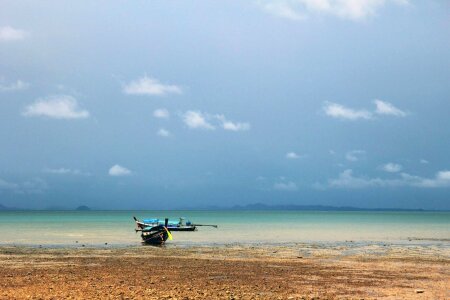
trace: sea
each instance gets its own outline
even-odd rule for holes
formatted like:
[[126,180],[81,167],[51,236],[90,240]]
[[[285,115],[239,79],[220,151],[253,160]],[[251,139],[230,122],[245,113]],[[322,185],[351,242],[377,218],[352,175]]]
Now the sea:
[[450,248],[450,212],[374,211],[355,211],[349,212],[333,211],[141,211],[0,211],[0,245],[18,245],[56,247],[105,247],[141,245],[140,234],[135,231],[134,215],[139,219],[154,218],[176,220],[182,217],[196,224],[213,224],[219,227],[200,227],[194,232],[173,232],[173,239],[166,244],[178,246],[247,245],[286,245],[300,243],[385,243],[408,244],[426,244]]

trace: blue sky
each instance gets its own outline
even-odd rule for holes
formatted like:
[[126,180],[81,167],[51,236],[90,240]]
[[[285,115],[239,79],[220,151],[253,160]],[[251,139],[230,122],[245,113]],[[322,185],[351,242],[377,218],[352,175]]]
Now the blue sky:
[[447,1],[379,0],[179,1],[47,1],[17,1],[2,1],[0,13],[0,203],[7,206],[36,208],[55,207],[71,208],[83,204],[98,208],[170,208],[208,206],[229,206],[249,203],[450,209],[450,5]]

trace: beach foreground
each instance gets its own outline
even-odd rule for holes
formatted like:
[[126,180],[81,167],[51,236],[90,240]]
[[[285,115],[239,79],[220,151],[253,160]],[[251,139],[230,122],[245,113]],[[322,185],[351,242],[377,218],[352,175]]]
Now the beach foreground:
[[239,246],[193,247],[178,248],[174,246],[159,247],[83,248],[42,248],[7,246],[0,247],[0,299],[99,298],[192,299],[376,299],[382,298],[405,299],[448,299],[450,295],[450,260],[448,248],[416,246],[407,247],[386,245],[344,246],[296,245],[288,246]]

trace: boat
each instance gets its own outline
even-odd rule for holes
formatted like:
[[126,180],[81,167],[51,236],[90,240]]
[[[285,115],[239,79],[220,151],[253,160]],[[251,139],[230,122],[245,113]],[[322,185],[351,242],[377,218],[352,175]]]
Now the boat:
[[[194,224],[188,220],[184,220],[186,219],[181,217],[178,221],[168,221],[166,228],[170,231],[194,231],[196,230],[198,226],[211,226],[217,228],[217,225]],[[146,219],[140,220],[135,217],[133,217],[136,223],[138,230],[147,227],[153,227],[158,225],[162,225],[165,223],[159,219]]]
[[150,227],[146,227],[142,229],[141,230],[141,237],[143,241],[143,243],[147,244],[156,245],[160,245],[164,244],[169,237],[170,232],[169,232],[167,228],[164,227],[164,225],[156,225],[158,226]]
[[160,224],[159,224],[155,226],[147,226],[140,229],[135,230],[137,231],[141,231],[141,237],[143,241],[143,243],[153,245],[161,245],[165,243],[167,239],[172,239],[171,233],[170,232],[167,227],[167,225],[168,219],[166,219],[164,225]]
[[[178,222],[171,221],[173,222],[169,221],[167,225],[167,229],[171,231],[195,231],[197,226],[193,225],[190,221],[185,221],[185,219],[180,217]],[[136,218],[137,217],[132,217],[135,219],[136,224],[139,229],[142,229],[146,227],[158,226],[163,224],[163,222],[158,219],[144,219],[141,221]]]

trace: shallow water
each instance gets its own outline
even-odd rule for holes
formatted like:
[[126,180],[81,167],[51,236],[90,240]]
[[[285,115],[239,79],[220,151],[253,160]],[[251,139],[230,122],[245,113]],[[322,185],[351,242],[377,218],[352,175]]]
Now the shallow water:
[[0,244],[31,245],[105,245],[140,245],[140,235],[134,232],[135,225],[132,216],[140,218],[169,218],[176,221],[181,215],[197,224],[217,224],[219,228],[201,227],[196,232],[173,232],[174,240],[169,243],[176,245],[251,244],[271,244],[317,242],[331,242],[336,243],[349,241],[358,242],[421,243],[449,246],[450,241],[450,212],[333,212],[277,211],[86,211],[1,211],[0,216]]

